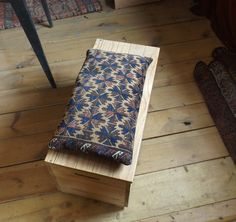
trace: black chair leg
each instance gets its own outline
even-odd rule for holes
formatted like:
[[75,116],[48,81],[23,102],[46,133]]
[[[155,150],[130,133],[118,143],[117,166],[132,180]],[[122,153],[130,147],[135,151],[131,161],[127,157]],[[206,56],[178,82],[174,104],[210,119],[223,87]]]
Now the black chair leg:
[[30,42],[33,49],[45,73],[50,83],[53,88],[56,88],[56,84],[53,77],[42,47],[41,43],[30,15],[27,9],[26,5],[25,0],[8,0],[11,4],[20,22],[22,27],[24,30],[27,37]]
[[46,16],[50,27],[53,27],[53,24],[50,12],[48,7],[47,0],[41,0],[41,3],[42,5]]

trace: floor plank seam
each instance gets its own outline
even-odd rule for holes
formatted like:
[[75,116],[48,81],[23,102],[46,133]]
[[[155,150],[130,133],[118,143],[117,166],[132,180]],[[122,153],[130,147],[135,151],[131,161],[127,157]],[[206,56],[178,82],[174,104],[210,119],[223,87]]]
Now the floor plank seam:
[[0,166],[0,171],[1,173],[1,169],[6,169],[7,168],[20,166],[26,164],[36,163],[37,165],[37,162],[40,162],[44,160],[43,158],[41,159],[37,159],[29,161],[25,161],[18,163],[8,165],[2,166]]
[[183,209],[176,211],[171,212],[157,215],[155,216],[144,218],[137,220],[130,221],[133,222],[140,222],[150,219],[167,215],[175,214],[181,212],[187,211],[188,210],[195,209],[206,206],[209,206],[222,203],[227,201],[231,201],[236,200],[236,198],[229,198],[231,199],[227,199],[211,203],[197,206],[189,208]]
[[[119,31],[111,33],[113,34],[120,34],[129,32],[136,31],[144,29],[157,28],[169,26],[176,25],[180,24],[189,23],[200,21],[208,21],[204,18],[195,19],[192,19],[182,20],[178,22],[168,23],[158,25],[154,25],[139,27],[127,30]],[[97,36],[93,36],[80,39],[81,40],[85,40],[97,38],[102,37],[104,37],[104,35],[95,35]],[[72,40],[76,40],[79,38],[70,38],[72,39],[64,40],[55,41],[52,43],[57,43],[70,41]],[[45,38],[42,34],[42,42],[43,44],[47,44],[44,39]],[[202,39],[206,39],[210,37],[210,36],[206,38],[202,38]],[[40,32],[39,33],[40,35]]]
[[[32,111],[36,110],[40,110],[46,108],[58,106],[62,106],[64,105],[66,109],[67,102],[59,102],[57,103],[45,105],[41,105],[34,107],[26,109],[19,110],[10,112],[0,113],[0,117],[2,115],[7,115],[17,113]],[[159,109],[151,111],[148,111],[148,113],[153,113],[163,111],[169,110],[181,107],[185,107],[195,105],[206,103],[203,101],[200,102],[188,104],[184,104],[176,106],[173,106],[169,108]],[[68,99],[69,101],[69,97],[68,95]],[[72,94],[72,89],[71,92]]]
[[[152,139],[161,138],[159,137],[164,137],[172,135],[175,135],[187,132],[195,131],[197,130],[206,129],[212,127],[216,126],[214,125],[216,124],[211,124],[213,125],[209,125],[205,127],[201,127],[194,129],[190,129],[179,132],[178,132],[167,134],[162,135],[158,136],[150,137],[141,139],[144,141]],[[2,140],[7,140],[16,138],[20,138],[28,136],[36,135],[45,133],[49,132],[53,132],[50,130],[46,131],[41,131],[36,133],[30,134],[26,134],[22,135],[12,136],[8,137],[0,138],[0,142]],[[61,120],[58,120],[58,124],[60,121]],[[63,118],[63,113],[62,116]]]
[[[169,46],[182,45],[182,44],[194,42],[208,39],[217,39],[217,37],[215,36],[211,36],[207,37],[203,37],[190,40],[185,41],[181,41],[172,43],[165,43],[161,45],[162,44],[158,45],[153,45],[156,47],[160,47],[160,54],[161,52],[161,46]],[[186,61],[185,59],[184,61]],[[166,64],[168,64],[167,62]]]
[[5,204],[9,204],[10,203],[24,200],[40,196],[46,196],[52,194],[54,194],[59,192],[61,192],[57,190],[53,190],[49,192],[46,191],[46,192],[31,194],[21,197],[10,199],[6,201],[0,201],[0,206]]
[[148,140],[155,139],[163,137],[171,136],[172,135],[176,135],[188,132],[196,131],[198,130],[207,129],[213,127],[215,127],[215,124],[213,124],[205,127],[201,127],[194,129],[186,130],[179,132],[178,132],[167,134],[162,135],[153,137],[144,138],[142,141],[146,141]]
[[[0,113],[0,117],[2,115],[7,115],[16,113],[32,111],[39,110],[51,107],[60,106],[65,105],[65,109],[66,108],[67,102],[65,103],[66,102],[61,103],[63,102],[59,103],[44,105],[38,106],[26,109],[19,110],[10,112]],[[69,98],[68,96],[68,100],[69,102]],[[71,92],[72,94],[72,91]],[[63,117],[63,114],[62,115]]]
[[52,133],[52,136],[55,130],[47,130],[49,131],[38,132],[27,135],[20,135],[12,137],[10,137],[0,138],[0,141],[6,141],[10,139],[24,138],[25,137],[32,136],[41,135],[47,133]]
[[205,104],[204,100],[201,100],[203,101],[188,104],[184,104],[184,103],[180,105],[175,106],[171,106],[167,108],[159,109],[151,111],[148,111],[148,115],[149,114],[157,112],[165,111],[178,108],[190,106],[194,105]]
[[41,161],[43,160],[33,160],[31,161],[30,161],[19,163],[13,165],[9,165],[2,167],[0,167],[0,172],[1,170],[1,169],[5,169],[17,166],[21,166],[22,165],[34,163],[37,164],[41,164]]
[[163,169],[152,171],[148,172],[135,175],[135,177],[138,177],[150,174],[166,171],[171,170],[178,168],[185,167],[198,164],[206,162],[211,161],[222,159],[229,158],[227,157],[232,158],[228,155],[230,154],[226,155],[222,155],[221,157],[212,158],[206,159],[208,160],[203,160],[190,163],[176,166]]
[[[50,89],[48,86],[47,88],[45,87],[49,85],[48,84],[43,84],[45,85],[41,85],[41,87],[36,86],[38,87],[37,88],[33,87],[33,88],[31,86],[25,87],[21,87],[8,89],[8,90],[21,89],[21,88],[25,90],[29,89],[36,89],[40,90],[45,89]],[[196,61],[196,59],[187,59],[189,60],[179,61],[175,61],[171,63],[167,64],[163,64],[159,65],[157,63],[157,67],[162,67],[168,65],[172,65],[181,63],[185,62],[187,63],[192,61]],[[8,69],[6,70],[0,70],[0,76],[2,73],[2,75],[5,73],[3,72],[15,70],[17,69]],[[70,62],[71,63],[78,62],[78,60],[76,59],[72,60],[70,60],[65,62],[66,63]],[[32,66],[27,66],[23,68],[21,68],[26,70],[28,69],[32,69]],[[211,57],[207,56],[209,57],[203,57],[201,58],[202,60],[211,59]],[[41,67],[40,65],[36,65],[33,67],[37,67],[39,70]],[[65,81],[75,81],[74,77],[73,79],[68,79]],[[66,80],[60,80],[56,82],[63,82]],[[8,91],[5,89],[1,90],[0,89],[0,93],[2,91]],[[158,71],[157,69],[156,75],[158,75]],[[51,64],[51,68],[53,65],[54,64]],[[64,62],[61,62],[62,65]],[[44,82],[46,83],[46,81]]]
[[[178,43],[161,44],[157,47],[161,47],[160,48],[164,46],[172,46],[179,45],[190,42],[195,42],[208,39],[219,39],[215,36],[211,36],[207,38],[200,38],[200,39],[184,41],[179,43],[177,42]],[[60,64],[62,62],[68,62],[72,60],[68,59],[65,59],[67,60],[63,60],[50,62],[50,66],[52,66],[56,64]],[[9,68],[6,70],[0,70],[0,72],[7,71],[12,71],[17,69],[13,69]],[[40,66],[37,64],[32,64],[34,65],[30,65],[30,68],[34,68]],[[161,63],[161,65],[167,65],[172,64],[172,62],[169,62],[165,63]],[[179,60],[179,62],[182,62],[187,60]],[[80,59],[85,59],[85,57],[81,57]],[[22,69],[26,68],[24,67],[22,68],[20,69]],[[161,49],[160,52],[161,54]],[[33,56],[33,51],[32,54]],[[159,64],[160,66],[160,61]]]

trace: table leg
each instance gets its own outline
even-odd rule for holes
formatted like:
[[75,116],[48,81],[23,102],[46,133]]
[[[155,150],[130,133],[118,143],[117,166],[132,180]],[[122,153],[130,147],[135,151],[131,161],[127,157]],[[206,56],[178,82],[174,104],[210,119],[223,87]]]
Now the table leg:
[[47,0],[41,0],[41,3],[43,7],[45,13],[50,27],[53,27],[52,19],[50,13],[47,2]]
[[22,27],[24,30],[27,37],[30,42],[33,49],[45,73],[50,83],[53,88],[56,88],[56,84],[53,77],[49,66],[46,58],[39,38],[36,30],[26,6],[25,0],[8,0],[11,4],[20,22]]

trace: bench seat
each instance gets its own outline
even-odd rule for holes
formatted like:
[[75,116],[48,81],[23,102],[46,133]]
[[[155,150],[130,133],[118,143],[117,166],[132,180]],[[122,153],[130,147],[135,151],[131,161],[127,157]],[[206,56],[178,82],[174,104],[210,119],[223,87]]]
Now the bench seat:
[[152,58],[153,60],[146,73],[146,77],[138,116],[134,142],[133,157],[131,165],[118,164],[110,160],[105,160],[95,156],[85,154],[75,155],[65,151],[49,150],[45,160],[51,172],[55,178],[60,191],[98,200],[102,201],[123,207],[128,205],[130,186],[133,181],[137,164],[139,152],[141,144],[148,108],[152,87],[156,70],[156,67],[159,54],[159,48],[134,44],[97,39],[93,48],[103,50],[119,53],[126,53],[148,57]]

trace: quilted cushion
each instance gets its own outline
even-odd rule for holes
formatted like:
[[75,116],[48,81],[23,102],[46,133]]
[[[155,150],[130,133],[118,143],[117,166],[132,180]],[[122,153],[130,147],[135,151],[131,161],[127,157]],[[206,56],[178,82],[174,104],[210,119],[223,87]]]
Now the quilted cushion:
[[63,119],[59,125],[55,135],[49,143],[49,148],[59,150],[70,150],[75,152],[80,151],[94,154],[112,159],[127,165],[131,164],[132,158],[132,154],[136,123],[139,111],[146,70],[153,59],[134,55],[116,53],[93,49],[88,50],[86,60],[78,76],[72,96],[69,102]]

